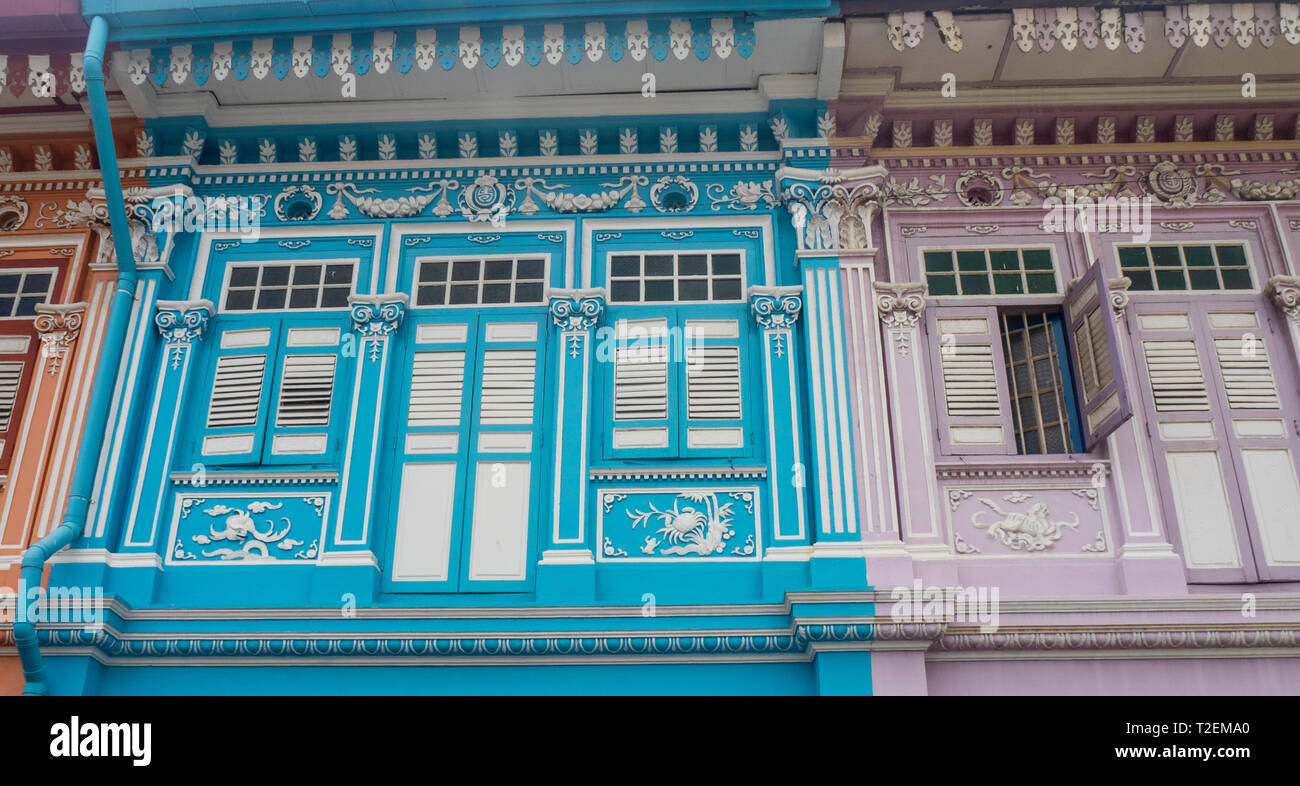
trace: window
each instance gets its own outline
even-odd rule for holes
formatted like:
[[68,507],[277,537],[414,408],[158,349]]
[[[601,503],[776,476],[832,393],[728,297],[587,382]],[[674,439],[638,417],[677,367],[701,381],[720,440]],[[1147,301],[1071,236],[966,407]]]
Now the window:
[[1244,246],[1238,244],[1191,245],[1184,244],[1122,247],[1118,250],[1122,274],[1132,280],[1131,291],[1234,290],[1251,289],[1253,285]]
[[735,302],[743,299],[742,257],[739,252],[694,252],[686,253],[612,254],[609,259],[610,301],[616,303],[661,302]]
[[940,446],[946,455],[987,454],[1054,454],[1089,451],[1132,414],[1118,359],[1118,340],[1110,310],[1109,295],[1099,262],[1067,291],[1061,307],[1032,311],[997,305],[937,305],[926,310],[927,326],[936,349],[932,364],[937,390]]
[[1060,313],[1001,314],[1001,329],[1017,452],[1021,454],[1067,453],[1079,451],[1079,430],[1062,317]]
[[56,271],[52,269],[10,270],[0,271],[0,318],[19,317],[30,317],[36,314],[35,306],[49,301],[53,287]]
[[416,261],[415,306],[526,304],[542,303],[544,299],[546,260],[541,257],[513,257],[422,259]]
[[970,249],[925,251],[923,255],[925,275],[930,294],[934,296],[1048,294],[1058,292],[1051,249]]
[[303,261],[305,262],[236,264],[230,266],[224,302],[224,311],[261,311],[330,309],[347,307],[348,296],[352,294],[355,265],[351,262]]

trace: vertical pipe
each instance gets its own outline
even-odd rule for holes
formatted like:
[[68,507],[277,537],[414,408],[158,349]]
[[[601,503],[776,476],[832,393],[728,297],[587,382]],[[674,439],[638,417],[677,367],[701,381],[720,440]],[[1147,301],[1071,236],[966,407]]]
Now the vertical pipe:
[[[50,534],[26,550],[22,559],[20,587],[40,587],[44,565],[49,557],[74,541],[84,528],[121,358],[135,296],[137,276],[104,85],[103,61],[109,25],[101,16],[92,20],[84,56],[84,67],[90,111],[119,273],[103,340],[103,349],[97,367],[72,477],[64,519]],[[13,631],[26,682],[24,695],[46,695],[49,689],[34,622],[22,614],[16,616]],[[20,593],[20,601],[25,602],[25,593]]]

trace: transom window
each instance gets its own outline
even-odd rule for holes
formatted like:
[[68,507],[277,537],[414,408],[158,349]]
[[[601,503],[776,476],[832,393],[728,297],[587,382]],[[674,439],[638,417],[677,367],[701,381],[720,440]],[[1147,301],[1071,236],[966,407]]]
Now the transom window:
[[1001,328],[1017,452],[1021,454],[1047,454],[1068,453],[1078,449],[1080,428],[1075,419],[1074,399],[1062,319],[1060,313],[1038,313],[1014,314],[1000,313]]
[[348,295],[352,294],[355,263],[348,262],[304,261],[291,263],[262,263],[231,266],[227,286],[224,307],[226,311],[297,310],[342,308],[347,306]]
[[1058,292],[1051,249],[972,249],[924,251],[925,273],[930,295],[990,295],[1049,294]]
[[1123,247],[1118,250],[1122,274],[1132,280],[1131,291],[1167,291],[1251,289],[1252,282],[1244,246],[1239,244],[1190,245],[1176,244]]
[[47,302],[50,298],[54,282],[54,271],[50,269],[37,269],[35,270],[8,270],[0,271],[0,318],[32,316],[36,313],[35,309],[36,305]]
[[741,254],[737,252],[694,252],[690,253],[615,254],[610,256],[610,301],[629,303],[643,302],[738,301],[743,297]]
[[493,257],[489,258],[463,258],[420,260],[416,264],[415,306],[540,303],[544,300],[545,278],[545,259],[540,257]]

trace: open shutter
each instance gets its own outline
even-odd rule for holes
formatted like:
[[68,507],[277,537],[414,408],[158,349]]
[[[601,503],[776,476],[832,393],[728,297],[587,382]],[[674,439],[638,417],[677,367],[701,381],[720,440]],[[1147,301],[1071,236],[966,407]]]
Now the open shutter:
[[1065,302],[1066,331],[1070,345],[1085,437],[1085,449],[1089,451],[1133,415],[1124,373],[1115,321],[1112,317],[1108,291],[1099,260],[1068,291]]
[[615,345],[610,397],[613,416],[605,421],[604,453],[607,458],[669,456],[676,455],[677,438],[670,421],[670,406],[678,383],[672,371],[668,328],[675,318],[671,315],[644,319],[618,319],[615,323]]
[[22,414],[36,375],[41,372],[40,351],[40,342],[31,331],[32,323],[26,320],[0,323],[0,475],[8,472],[13,456],[21,441]]
[[742,323],[740,319],[687,319],[682,320],[683,348],[682,378],[678,383],[684,391],[685,410],[679,440],[683,456],[749,456],[750,443],[743,404],[744,381],[742,376],[746,361],[745,344],[741,341]]
[[339,390],[343,361],[339,351],[342,328],[287,323],[282,326],[268,445],[264,447],[263,461],[267,464],[302,463],[319,463],[333,460],[337,455],[346,418],[337,402],[349,398]]
[[209,403],[197,452],[199,461],[212,464],[256,464],[261,458],[271,384],[271,371],[279,342],[279,325],[269,324],[255,327],[225,328],[218,335]]
[[1006,380],[1006,368],[997,312],[995,307],[937,306],[926,309],[940,445],[945,455],[988,454],[1010,454],[1016,452]]

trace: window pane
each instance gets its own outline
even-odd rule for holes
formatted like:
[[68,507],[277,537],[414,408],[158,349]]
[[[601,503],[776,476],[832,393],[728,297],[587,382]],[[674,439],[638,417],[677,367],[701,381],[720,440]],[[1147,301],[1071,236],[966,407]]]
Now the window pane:
[[990,251],[991,266],[994,271],[1018,271],[1020,268],[1019,253],[1013,250],[1001,250],[999,251]]
[[957,262],[959,271],[980,271],[987,270],[987,258],[985,252],[981,251],[959,251],[957,254]]
[[484,280],[509,280],[512,275],[513,260],[489,260],[484,262]]
[[683,276],[688,275],[707,275],[708,271],[707,264],[707,256],[702,255],[683,255],[678,258],[678,274]]
[[647,301],[671,301],[674,297],[674,288],[672,279],[661,280],[649,279],[644,282],[645,286],[645,295],[644,299]]
[[288,284],[289,280],[290,266],[271,266],[263,267],[261,271],[261,283],[263,287],[270,286],[278,286]]
[[716,275],[739,275],[741,271],[740,264],[740,256],[737,254],[715,254],[712,258],[713,273]]
[[0,297],[0,316],[11,316],[16,303],[16,299],[12,297]]
[[994,274],[994,286],[996,294],[1023,294],[1024,288],[1019,272],[1010,274]]
[[1184,255],[1188,266],[1213,266],[1214,262],[1211,253],[1210,247],[1206,246],[1188,246],[1184,248]]
[[1215,249],[1220,265],[1225,266],[1238,266],[1242,267],[1246,266],[1246,260],[1243,246],[1237,245],[1215,246]]
[[1151,273],[1146,271],[1130,270],[1125,270],[1125,275],[1129,277],[1132,281],[1130,289],[1134,291],[1150,291],[1154,289],[1154,285]]
[[321,308],[338,308],[346,306],[348,297],[351,293],[351,287],[327,287],[322,290],[321,299]]
[[35,307],[44,302],[45,298],[42,296],[34,297],[28,296],[19,299],[18,306],[15,314],[19,316],[28,316],[36,314]]
[[540,280],[544,278],[545,268],[545,261],[542,259],[519,259],[516,264],[516,278],[519,280]]
[[253,287],[257,284],[258,270],[256,267],[236,267],[231,269],[230,278],[230,287]]
[[290,308],[314,308],[317,306],[318,292],[318,288],[298,288],[293,290],[289,302]]
[[1197,290],[1216,290],[1220,288],[1219,278],[1217,272],[1213,269],[1190,269],[1188,272],[1188,278],[1192,289]]
[[[452,280],[457,281],[475,281],[479,279],[480,273],[480,262],[477,260],[458,260],[453,263],[452,274]],[[453,295],[453,303],[455,299]]]
[[990,287],[987,274],[964,274],[960,276],[961,280],[961,293],[964,295],[979,294],[990,294]]
[[253,308],[254,302],[254,290],[231,290],[227,293],[225,307],[228,310],[249,310]]
[[668,255],[653,255],[645,257],[645,274],[648,276],[669,276],[673,275],[673,258]]
[[1180,268],[1176,270],[1156,270],[1156,276],[1159,290],[1184,290],[1187,288],[1183,272]]
[[417,291],[417,298],[416,305],[422,306],[435,305],[443,305],[445,302],[445,286],[420,286]]
[[276,289],[262,289],[259,295],[257,305],[257,309],[279,309],[284,307],[287,293],[286,289],[278,288]]
[[472,304],[478,302],[478,284],[463,284],[452,286],[450,292],[450,303],[459,305],[462,304]]
[[713,300],[719,301],[726,300],[738,300],[742,298],[740,279],[716,279],[713,283]]
[[543,301],[543,289],[544,285],[540,282],[532,283],[516,283],[515,296],[515,302],[522,303],[536,303]]
[[1149,266],[1149,261],[1145,247],[1128,247],[1119,249],[1119,254],[1121,266],[1126,268],[1131,267],[1144,268]]
[[1057,290],[1054,274],[1034,273],[1036,274],[1026,274],[1026,279],[1028,292],[1032,294],[1055,293]]
[[508,283],[485,283],[483,287],[482,302],[492,304],[509,303],[511,294],[511,285]]
[[640,280],[633,280],[631,281],[615,281],[611,283],[611,300],[619,302],[635,302],[640,300]]
[[1153,262],[1156,267],[1180,267],[1181,263],[1179,251],[1178,247],[1167,247],[1157,246],[1150,249]]
[[939,275],[931,274],[927,276],[927,282],[929,286],[929,294],[934,296],[953,295],[958,295],[955,276],[951,275]]
[[1252,286],[1251,278],[1248,270],[1244,269],[1223,269],[1221,272],[1225,289],[1250,289]]
[[446,280],[448,267],[448,263],[444,261],[438,262],[428,262],[420,264],[419,279],[420,282],[442,282]]
[[686,301],[693,300],[708,300],[708,281],[705,279],[687,279],[679,281],[678,299]]
[[0,278],[0,293],[10,294],[18,291],[21,275],[2,275]]
[[612,258],[611,267],[611,275],[619,277],[632,276],[638,276],[640,273],[640,258],[635,256],[617,256]]
[[349,264],[339,265],[328,265],[326,269],[324,284],[349,284],[352,282],[353,270],[353,266]]
[[1054,270],[1050,249],[1036,249],[1034,250],[1026,250],[1022,252],[1024,261],[1024,265],[1026,269],[1040,270]]
[[953,270],[953,255],[949,252],[932,252],[924,253],[925,263],[925,268],[927,272],[944,272]]
[[304,284],[319,284],[322,268],[320,265],[304,265],[295,267],[293,271],[293,282],[295,285]]
[[47,273],[40,273],[38,274],[28,274],[23,284],[23,293],[45,293],[49,288],[51,276]]

